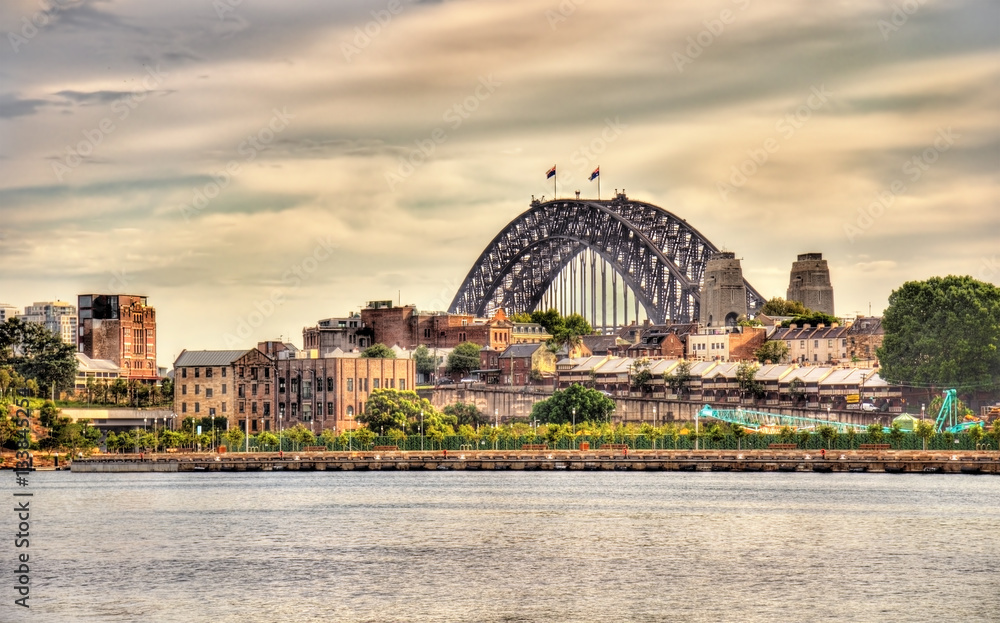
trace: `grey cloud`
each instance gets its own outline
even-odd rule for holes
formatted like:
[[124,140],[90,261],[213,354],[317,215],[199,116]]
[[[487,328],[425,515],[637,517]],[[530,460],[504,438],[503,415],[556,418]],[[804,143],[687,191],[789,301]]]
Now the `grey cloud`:
[[8,119],[21,116],[32,115],[41,107],[49,103],[45,100],[39,99],[21,99],[14,93],[0,94],[0,118]]

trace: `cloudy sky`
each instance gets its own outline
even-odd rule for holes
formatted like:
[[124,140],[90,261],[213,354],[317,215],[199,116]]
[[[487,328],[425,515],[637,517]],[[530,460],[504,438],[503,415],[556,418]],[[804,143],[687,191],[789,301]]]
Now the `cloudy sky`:
[[527,208],[531,196],[552,195],[544,171],[558,163],[561,190],[597,194],[586,175],[600,164],[604,195],[618,188],[685,218],[717,245],[738,253],[748,280],[765,296],[785,295],[790,264],[799,252],[821,251],[831,264],[838,314],[879,313],[902,281],[962,273],[1000,284],[1000,5],[993,1],[846,0],[825,2],[741,0],[662,2],[634,0],[490,1],[175,0],[171,1],[5,0],[0,9],[0,301],[17,305],[107,291],[146,294],[158,311],[160,365],[169,365],[180,350],[240,347],[280,335],[301,344],[301,327],[358,309],[368,300],[400,298],[423,309],[445,309],[478,254],[503,226]]

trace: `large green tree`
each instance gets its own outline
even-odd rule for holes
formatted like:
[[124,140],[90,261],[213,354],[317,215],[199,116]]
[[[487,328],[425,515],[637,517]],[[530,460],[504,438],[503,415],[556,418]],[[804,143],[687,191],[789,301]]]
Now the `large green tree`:
[[761,364],[772,363],[779,363],[789,354],[789,349],[787,343],[783,340],[768,340],[760,347],[754,351],[754,355]]
[[47,330],[43,325],[23,321],[19,318],[11,318],[0,326],[0,368],[9,368],[25,379],[34,381],[48,394],[54,389],[70,389],[73,385],[77,369],[77,363],[74,347],[61,341],[59,336]]
[[365,406],[364,413],[358,415],[357,420],[373,431],[380,434],[387,434],[392,430],[404,430],[408,423],[418,420],[422,410],[426,421],[437,412],[428,400],[420,397],[412,390],[403,391],[394,389],[382,388],[371,391]]
[[393,359],[397,358],[395,352],[389,347],[382,343],[376,343],[361,351],[360,357],[365,358]]
[[889,296],[889,305],[883,314],[884,341],[877,354],[882,367],[881,376],[887,380],[922,385],[937,389],[952,387],[967,390],[995,388],[1000,385],[1000,287],[965,276],[947,276],[907,282]]
[[794,316],[803,315],[811,312],[801,302],[792,300],[787,301],[780,297],[773,297],[767,301],[761,309],[760,313],[770,316]]
[[453,404],[445,406],[441,411],[446,415],[455,417],[458,426],[469,426],[474,427],[480,424],[485,424],[489,423],[489,418],[477,408],[475,404],[471,403],[458,402]]
[[593,334],[593,328],[587,320],[579,314],[571,314],[563,317],[556,308],[551,308],[546,310],[537,310],[529,314],[525,313],[516,314],[511,318],[515,322],[532,322],[540,324],[552,337],[548,343],[554,347],[568,346],[572,347],[579,344],[582,336]]
[[479,369],[480,365],[480,351],[482,347],[478,344],[466,341],[457,345],[448,356],[447,365],[447,370],[452,373],[458,373],[464,375],[473,370]]
[[813,311],[807,311],[807,313],[797,315],[793,318],[782,322],[781,326],[786,329],[792,324],[796,324],[796,326],[801,327],[807,324],[815,327],[821,324],[829,326],[840,321],[837,318],[823,312]]
[[532,409],[532,418],[542,422],[559,424],[571,422],[573,418],[573,411],[575,408],[575,419],[577,423],[585,421],[600,422],[606,420],[615,410],[616,406],[614,401],[599,391],[578,384],[574,384],[564,390],[556,390],[550,398],[535,403]]

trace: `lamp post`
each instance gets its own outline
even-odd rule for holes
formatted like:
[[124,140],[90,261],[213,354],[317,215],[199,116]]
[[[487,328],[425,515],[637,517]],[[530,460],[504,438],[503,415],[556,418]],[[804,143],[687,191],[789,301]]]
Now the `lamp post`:
[[498,448],[499,426],[498,408],[495,408],[495,428],[496,430],[495,435],[494,449],[497,450]]
[[[655,405],[653,405],[652,409],[653,417],[652,415],[653,424],[652,424],[655,429],[656,425],[657,415],[657,410]],[[654,435],[653,442],[653,446],[654,451],[656,449],[655,444],[655,437]]]
[[425,450],[424,449],[423,424],[423,416],[424,414],[422,409],[420,412],[420,433],[421,447],[421,451]]
[[573,449],[577,448],[576,447],[576,442],[575,419],[576,409],[574,406],[572,409],[572,441]]
[[154,419],[154,455],[158,449],[158,415]]
[[[248,416],[245,420],[245,452],[248,453],[249,451],[249,422],[250,418]],[[213,414],[212,419],[212,429],[213,449],[214,447],[214,424],[215,418]]]
[[695,439],[695,450],[697,451],[699,448],[699,441],[698,437],[699,433],[699,410],[695,410],[695,422],[696,426]]
[[260,426],[258,435],[258,449],[259,451],[262,444],[259,443],[259,441],[264,431],[264,422],[265,422],[264,418],[260,418]]
[[279,413],[278,417],[279,427],[279,448],[278,446],[279,453],[282,449],[282,417],[280,413]]
[[144,417],[143,420],[144,425],[143,426],[143,438],[147,431],[147,418]]

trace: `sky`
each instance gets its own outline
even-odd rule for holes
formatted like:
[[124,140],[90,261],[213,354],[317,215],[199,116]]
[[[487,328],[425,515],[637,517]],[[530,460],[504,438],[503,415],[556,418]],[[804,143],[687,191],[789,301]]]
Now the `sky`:
[[169,366],[181,350],[244,348],[277,336],[301,345],[301,330],[320,319],[358,311],[368,300],[397,300],[425,310],[445,310],[478,255],[504,226],[528,208],[532,196],[553,195],[546,171],[558,164],[560,195],[597,195],[588,173],[600,165],[603,196],[617,189],[683,217],[717,246],[737,253],[748,281],[766,297],[786,295],[790,266],[799,253],[821,252],[830,264],[838,316],[881,313],[891,292],[906,281],[957,273],[1000,284],[1000,5],[994,1],[849,0],[822,2],[739,0],[659,2],[637,0],[487,1],[176,0],[165,2],[98,0],[4,0],[0,12],[0,300],[17,306],[107,291],[145,295],[157,310],[159,364]]

